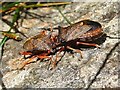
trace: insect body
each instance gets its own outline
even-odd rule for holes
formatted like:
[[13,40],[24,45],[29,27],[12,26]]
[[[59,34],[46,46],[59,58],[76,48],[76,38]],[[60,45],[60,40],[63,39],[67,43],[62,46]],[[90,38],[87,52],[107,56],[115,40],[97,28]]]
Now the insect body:
[[83,20],[81,21],[76,23],[70,26],[63,28],[61,27],[59,31],[60,32],[59,37],[60,35],[61,40],[67,41],[72,40],[79,38],[80,42],[81,41],[87,42],[92,41],[99,38],[99,37],[103,35],[103,31],[100,23],[94,21],[88,20]]
[[23,47],[26,49],[27,49],[27,51],[20,53],[23,55],[30,55],[34,57],[37,57],[41,59],[43,58],[47,58],[51,55],[56,54],[58,52],[59,52],[63,51],[67,49],[78,52],[82,55],[80,50],[74,48],[74,47],[79,46],[82,44],[83,45],[99,47],[100,46],[94,43],[91,43],[91,42],[100,38],[104,34],[100,23],[94,21],[88,20],[83,20],[79,22],[71,25],[72,26],[64,27],[59,27],[59,33],[55,35],[52,34],[54,33],[46,34],[45,31],[43,31],[39,34],[29,39],[25,42]]
[[25,60],[22,64],[24,64],[20,66],[23,66],[20,68],[22,68],[27,64],[33,62],[33,58],[38,57],[36,58],[42,59],[46,58],[50,59],[50,57],[49,56],[54,53],[52,49],[52,47],[54,47],[57,42],[56,37],[55,35],[53,38],[51,33],[47,34],[46,31],[41,31],[39,34],[30,38],[24,43],[23,48],[27,50],[28,51],[20,52],[20,54],[25,55],[30,55],[30,60],[29,58],[26,62]]
[[98,47],[100,46],[92,42],[98,39],[104,35],[102,28],[100,23],[94,21],[88,20],[84,20],[79,22],[78,22],[70,26],[66,27],[62,28],[64,27],[60,27],[59,31],[59,35],[60,41],[61,43],[57,45],[53,48],[61,48],[58,50],[62,51],[67,49],[77,52],[81,54],[81,58],[82,57],[82,53],[81,52],[78,48],[76,49],[74,48],[81,46],[79,45],[93,46]]

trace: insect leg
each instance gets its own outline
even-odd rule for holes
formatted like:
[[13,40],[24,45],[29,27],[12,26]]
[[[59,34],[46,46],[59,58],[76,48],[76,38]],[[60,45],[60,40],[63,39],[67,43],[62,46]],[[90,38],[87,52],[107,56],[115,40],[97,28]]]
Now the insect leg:
[[90,46],[94,46],[98,48],[99,48],[101,47],[97,44],[90,43],[82,42],[78,42],[75,44],[79,45],[80,44]]
[[58,52],[56,55],[56,57],[54,61],[51,60],[52,66],[51,70],[52,69],[54,69],[59,61],[61,60],[65,53],[64,51],[63,55],[59,58],[61,59],[58,59],[60,53],[65,50],[65,47],[61,47],[57,52]]
[[37,56],[34,56],[24,61],[20,64],[18,68],[21,69],[23,68],[28,64],[36,61],[35,57]]
[[30,52],[24,51],[26,52],[20,52],[21,55],[32,55],[32,53]]
[[40,55],[42,54],[38,55],[35,55],[28,59],[22,62],[19,68],[21,69],[26,66],[26,65],[36,61],[38,60],[34,58],[37,58],[35,57],[40,58],[40,60],[47,58],[51,58],[49,56],[48,57],[46,53],[44,54]]
[[67,46],[67,50],[68,49],[72,50],[78,53],[80,53],[81,57],[82,59],[83,57],[81,50],[72,48],[73,47]]
[[37,55],[38,58],[42,59],[49,58],[49,56],[43,55]]

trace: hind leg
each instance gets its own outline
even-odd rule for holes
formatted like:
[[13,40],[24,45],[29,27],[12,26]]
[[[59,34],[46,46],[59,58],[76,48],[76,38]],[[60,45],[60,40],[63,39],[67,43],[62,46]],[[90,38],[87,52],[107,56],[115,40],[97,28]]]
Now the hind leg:
[[51,58],[45,54],[42,55],[35,55],[30,58],[26,59],[27,60],[23,61],[19,67],[19,69],[21,69],[25,67],[27,65],[33,62],[37,61],[38,60],[34,58],[39,58],[41,60],[47,58]]
[[80,44],[89,46],[93,46],[99,48],[101,47],[97,44],[90,43],[82,42],[78,42],[75,44],[79,45]]

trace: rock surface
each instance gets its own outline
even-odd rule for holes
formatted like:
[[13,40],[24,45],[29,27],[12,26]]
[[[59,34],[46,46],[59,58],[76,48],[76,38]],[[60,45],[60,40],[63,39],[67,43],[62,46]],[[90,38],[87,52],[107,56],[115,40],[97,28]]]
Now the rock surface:
[[[107,37],[104,43],[100,44],[101,48],[99,50],[98,48],[82,49],[83,57],[84,58],[80,58],[79,54],[77,53],[72,54],[66,53],[62,59],[58,64],[56,68],[52,70],[48,70],[48,61],[44,62],[37,61],[37,62],[26,65],[24,69],[20,70],[19,69],[15,70],[17,66],[9,64],[15,61],[16,63],[14,64],[19,64],[18,61],[24,56],[19,55],[19,52],[23,50],[22,47],[23,43],[26,39],[26,38],[22,36],[23,40],[19,42],[17,42],[13,40],[8,40],[5,45],[4,47],[4,51],[2,59],[2,67],[3,77],[2,79],[4,83],[7,88],[87,88],[96,75],[96,74],[100,69],[106,59],[108,55],[114,47],[116,45],[116,47],[112,52],[108,59],[95,80],[90,87],[93,88],[103,88],[107,87],[114,88],[118,87],[118,54],[119,50],[117,45],[116,44],[117,42],[118,44],[118,38],[117,40],[119,29],[118,29],[119,12],[119,3],[117,2],[91,2],[87,3],[77,2],[60,8],[64,14],[68,19],[70,21],[73,23],[85,19],[90,19],[96,21],[98,21],[102,26],[104,31],[107,35],[113,37],[117,37],[115,38],[111,38]],[[58,11],[57,9],[48,7],[50,8],[39,8],[35,10],[30,10],[30,12],[33,12],[41,16],[39,16],[33,19],[29,18],[30,19],[25,19],[23,23],[23,26],[19,28],[20,31],[25,33],[26,35],[30,37],[36,35],[43,27],[47,28],[51,26],[54,27],[59,26],[57,25],[65,26],[69,25],[61,15]],[[9,26],[8,28],[4,22],[2,28],[4,30],[8,30]],[[23,28],[26,27],[30,29]]]

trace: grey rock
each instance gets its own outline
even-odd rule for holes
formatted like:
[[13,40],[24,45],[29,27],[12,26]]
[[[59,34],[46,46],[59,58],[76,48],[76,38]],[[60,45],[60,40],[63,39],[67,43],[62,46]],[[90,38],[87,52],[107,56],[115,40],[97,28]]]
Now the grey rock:
[[[44,62],[37,61],[37,62],[29,64],[23,69],[21,70],[12,70],[12,66],[11,68],[7,63],[10,61],[15,60],[22,57],[22,56],[18,54],[19,52],[23,50],[22,47],[23,43],[26,39],[24,37],[24,40],[20,42],[15,42],[17,41],[11,40],[7,41],[5,46],[4,47],[4,52],[2,61],[3,83],[4,81],[6,87],[9,88],[86,88],[94,77],[102,65],[107,55],[114,46],[118,41],[118,39],[116,38],[112,39],[112,38],[107,37],[104,43],[100,44],[101,48],[99,50],[98,48],[82,49],[83,57],[84,58],[80,58],[80,56],[76,53],[72,54],[66,53],[62,59],[58,64],[56,68],[52,70],[48,70],[48,61]],[[91,2],[85,3],[81,2],[77,2],[69,5],[66,5],[65,8],[60,7],[62,11],[67,18],[73,23],[85,19],[89,19],[100,22],[102,25],[104,32],[109,36],[113,37],[117,37],[118,36],[118,29],[119,11],[118,6],[119,8],[119,3],[117,2]],[[105,66],[100,73],[94,82],[93,84],[92,82],[91,88],[103,88],[107,87],[114,88],[118,87],[118,49],[115,49],[114,51],[108,60]],[[36,20],[35,18],[34,23],[34,25],[25,33],[29,33],[26,35],[32,36],[39,32],[40,31],[39,27],[43,27],[45,25],[46,28],[46,24],[45,24],[41,26],[40,24],[45,22],[52,23],[53,27],[58,25],[65,26],[69,25],[63,18],[61,15],[55,8],[45,13],[44,12],[41,8],[36,11],[32,11],[39,14],[40,13],[47,16],[46,18],[41,18],[44,22]],[[30,23],[30,20],[26,21]],[[49,23],[48,26],[50,26]]]

